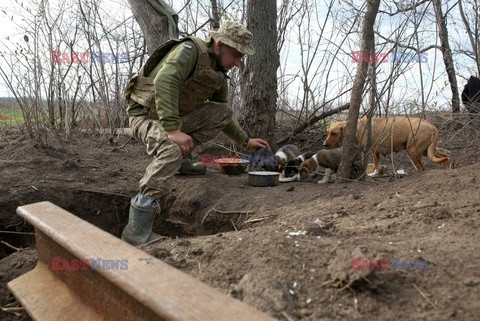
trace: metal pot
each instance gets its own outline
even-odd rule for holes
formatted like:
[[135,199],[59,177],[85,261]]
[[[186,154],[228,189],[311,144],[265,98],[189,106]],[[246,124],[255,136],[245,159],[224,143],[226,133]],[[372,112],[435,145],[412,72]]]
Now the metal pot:
[[252,186],[259,186],[263,187],[270,186],[277,186],[279,183],[279,174],[281,173],[269,171],[253,171],[248,173],[248,184]]

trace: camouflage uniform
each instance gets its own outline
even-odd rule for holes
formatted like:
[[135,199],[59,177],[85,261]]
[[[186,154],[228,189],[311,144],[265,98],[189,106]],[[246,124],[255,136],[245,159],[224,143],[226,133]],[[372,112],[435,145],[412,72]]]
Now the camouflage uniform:
[[[193,37],[188,37],[181,40],[171,40],[157,48],[139,72],[129,82],[126,92],[126,97],[128,104],[127,112],[134,137],[146,145],[147,152],[153,158],[139,184],[140,191],[131,201],[128,223],[122,233],[122,240],[134,245],[144,244],[159,237],[152,230],[158,202],[163,201],[171,189],[170,179],[183,165],[182,153],[178,144],[169,140],[167,132],[178,130],[191,136],[194,146],[212,139],[221,131],[238,143],[243,143],[248,136],[232,118],[232,113],[226,105],[228,93],[227,75],[222,71],[213,52],[213,39],[206,41]],[[252,35],[244,26],[236,22],[226,21],[218,31],[209,31],[212,37],[243,54],[253,54]]]
[[[167,133],[159,120],[152,119],[147,116],[143,115],[141,116],[129,117],[130,123],[134,137],[146,145],[146,149],[148,154],[154,157],[153,161],[149,165],[139,184],[140,193],[148,197],[159,198],[169,193],[171,189],[170,179],[180,168],[182,161],[182,154],[179,146],[175,143],[168,140]],[[181,131],[191,135],[196,145],[212,139],[226,126],[231,119],[232,112],[223,103],[207,102],[200,108],[188,114],[181,118]]]
[[[210,40],[205,42],[197,38],[189,37],[177,44],[163,57],[155,57],[161,61],[151,71],[146,70],[148,62],[130,84],[127,93],[129,104],[127,111],[134,137],[146,145],[148,154],[155,158],[147,168],[146,172],[140,182],[140,193],[147,197],[160,198],[171,191],[169,180],[178,170],[182,162],[182,154],[178,145],[168,140],[166,131],[179,130],[191,136],[195,146],[215,138],[221,130],[239,144],[248,137],[232,118],[232,113],[226,105],[228,94],[227,76],[220,71],[213,53]],[[141,76],[148,73],[148,77]]]

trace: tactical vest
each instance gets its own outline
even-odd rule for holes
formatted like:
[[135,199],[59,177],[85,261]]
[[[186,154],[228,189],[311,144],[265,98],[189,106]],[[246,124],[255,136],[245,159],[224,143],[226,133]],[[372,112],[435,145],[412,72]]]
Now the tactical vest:
[[182,84],[179,94],[179,115],[181,116],[197,108],[212,96],[213,93],[221,89],[225,83],[226,76],[223,72],[214,70],[211,66],[211,63],[205,42],[196,37],[187,37],[180,40],[172,39],[159,46],[154,52],[137,74],[130,79],[125,92],[125,97],[128,103],[136,102],[144,106],[148,110],[149,118],[158,119],[158,115],[156,111],[155,96],[154,78],[148,77],[151,72],[161,61],[175,45],[188,40],[193,41],[199,51],[199,57],[193,74]]

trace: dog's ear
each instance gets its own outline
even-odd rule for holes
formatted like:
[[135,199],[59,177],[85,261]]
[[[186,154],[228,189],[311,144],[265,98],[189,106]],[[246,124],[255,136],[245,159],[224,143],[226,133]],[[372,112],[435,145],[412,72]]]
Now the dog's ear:
[[339,140],[342,141],[345,133],[346,126],[346,122],[344,123],[342,123],[340,127]]

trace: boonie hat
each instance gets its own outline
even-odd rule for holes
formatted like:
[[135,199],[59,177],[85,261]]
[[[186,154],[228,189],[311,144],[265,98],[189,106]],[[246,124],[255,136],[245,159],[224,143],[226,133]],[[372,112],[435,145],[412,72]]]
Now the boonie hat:
[[256,52],[252,44],[253,38],[252,34],[245,26],[238,22],[234,21],[225,21],[221,27],[217,30],[210,30],[209,33],[215,40],[220,41],[228,46],[232,47],[243,54],[252,55]]

